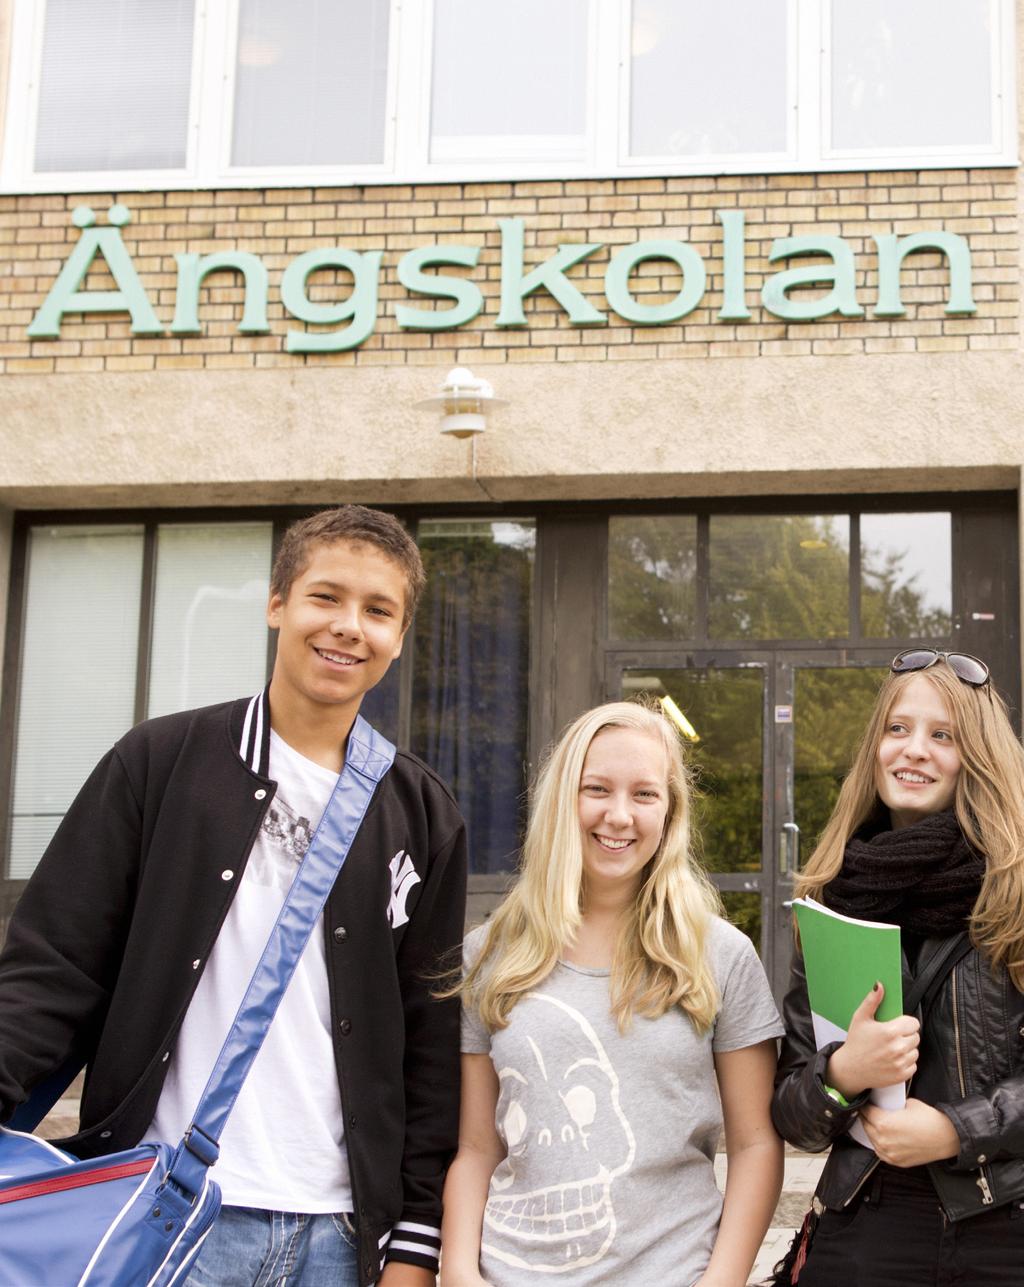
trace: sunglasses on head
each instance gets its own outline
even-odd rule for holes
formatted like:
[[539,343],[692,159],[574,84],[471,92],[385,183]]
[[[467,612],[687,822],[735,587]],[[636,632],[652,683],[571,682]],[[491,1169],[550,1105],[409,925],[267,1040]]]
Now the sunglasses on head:
[[925,670],[941,660],[945,661],[962,682],[975,687],[982,687],[989,682],[990,674],[988,666],[978,658],[970,654],[942,651],[929,648],[916,648],[903,651],[894,658],[890,664],[891,673],[899,674]]

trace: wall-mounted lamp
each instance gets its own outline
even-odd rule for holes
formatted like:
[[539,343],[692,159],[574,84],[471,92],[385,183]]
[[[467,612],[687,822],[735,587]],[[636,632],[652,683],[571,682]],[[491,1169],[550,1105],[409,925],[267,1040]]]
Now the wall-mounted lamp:
[[487,414],[491,408],[508,405],[505,401],[494,397],[493,388],[487,380],[476,376],[466,367],[457,367],[449,371],[438,395],[415,402],[414,406],[419,409],[441,412],[440,431],[460,439],[471,438],[485,431]]

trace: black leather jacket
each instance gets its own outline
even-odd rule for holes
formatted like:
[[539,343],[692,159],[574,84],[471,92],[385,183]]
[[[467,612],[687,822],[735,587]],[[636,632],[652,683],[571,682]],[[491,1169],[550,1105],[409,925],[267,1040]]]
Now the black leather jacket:
[[[957,1158],[929,1164],[928,1170],[948,1219],[956,1221],[1024,1196],[1024,999],[1003,968],[993,971],[979,952],[971,950],[951,971],[933,1001],[923,1028],[918,1068],[909,1093],[947,1113],[957,1130],[961,1148]],[[782,1008],[786,1029],[771,1112],[777,1130],[792,1145],[814,1153],[833,1146],[816,1194],[826,1207],[841,1208],[853,1200],[879,1162],[875,1154],[853,1141],[846,1132],[856,1112],[868,1101],[866,1093],[844,1109],[824,1091],[824,1070],[838,1043],[816,1052],[802,957],[795,951],[789,989]],[[917,960],[921,971],[944,940],[935,939],[924,942]]]

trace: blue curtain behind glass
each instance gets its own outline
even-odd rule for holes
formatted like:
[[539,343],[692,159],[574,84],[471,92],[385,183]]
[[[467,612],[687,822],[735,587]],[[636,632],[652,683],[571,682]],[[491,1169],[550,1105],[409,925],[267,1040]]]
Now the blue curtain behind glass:
[[412,748],[452,786],[468,823],[472,871],[481,873],[511,869],[519,846],[525,778],[525,757],[528,705],[531,551],[497,543],[487,536],[446,536],[419,540],[428,572],[428,589],[417,617],[413,704]]

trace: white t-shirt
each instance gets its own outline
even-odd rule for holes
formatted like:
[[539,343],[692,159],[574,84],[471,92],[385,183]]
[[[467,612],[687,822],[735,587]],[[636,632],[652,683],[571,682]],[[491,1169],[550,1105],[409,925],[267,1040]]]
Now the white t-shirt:
[[[312,1214],[352,1210],[351,1188],[331,1030],[330,1002],[322,924],[317,924],[267,1036],[237,1100],[222,1137],[220,1159],[210,1173],[221,1186],[224,1204]],[[336,783],[337,775],[301,755],[271,731],[269,774],[279,784],[234,898],[185,1017],[153,1121],[145,1137],[176,1143],[188,1125],[296,872]]]

